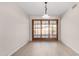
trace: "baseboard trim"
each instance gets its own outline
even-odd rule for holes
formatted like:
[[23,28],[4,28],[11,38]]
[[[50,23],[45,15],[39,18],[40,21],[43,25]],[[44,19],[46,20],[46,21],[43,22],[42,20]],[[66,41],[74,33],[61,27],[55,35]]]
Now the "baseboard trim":
[[29,41],[25,42],[24,44],[20,45],[21,46],[17,48],[12,52],[7,56],[11,56],[17,51],[29,42]]
[[61,43],[69,48],[77,54],[79,55],[79,53],[71,47],[63,42],[64,41],[59,40],[60,43],[61,41]]

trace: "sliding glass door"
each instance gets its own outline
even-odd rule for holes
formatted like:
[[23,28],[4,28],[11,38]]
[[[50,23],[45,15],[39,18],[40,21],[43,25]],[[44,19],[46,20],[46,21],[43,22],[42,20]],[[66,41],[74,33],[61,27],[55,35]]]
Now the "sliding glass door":
[[50,40],[56,39],[57,41],[57,34],[58,36],[57,32],[57,28],[58,30],[57,25],[57,20],[40,20],[36,19],[38,20],[32,20],[32,39],[35,40],[48,40],[52,39]]

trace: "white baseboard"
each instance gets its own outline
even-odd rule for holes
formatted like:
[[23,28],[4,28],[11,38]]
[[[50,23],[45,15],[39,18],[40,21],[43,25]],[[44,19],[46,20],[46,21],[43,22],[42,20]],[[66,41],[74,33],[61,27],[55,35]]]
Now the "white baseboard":
[[26,42],[23,44],[22,44],[17,48],[8,55],[9,56],[11,56],[22,47],[30,41],[28,41]]
[[79,52],[72,48],[69,44],[64,42],[60,40],[61,44],[62,43],[71,49],[76,53],[79,55]]

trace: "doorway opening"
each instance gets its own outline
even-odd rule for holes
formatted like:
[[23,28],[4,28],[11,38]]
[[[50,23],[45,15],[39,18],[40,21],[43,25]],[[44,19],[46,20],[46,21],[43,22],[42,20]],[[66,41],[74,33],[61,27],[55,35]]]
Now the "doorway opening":
[[33,19],[32,22],[32,41],[45,41],[58,40],[58,19]]

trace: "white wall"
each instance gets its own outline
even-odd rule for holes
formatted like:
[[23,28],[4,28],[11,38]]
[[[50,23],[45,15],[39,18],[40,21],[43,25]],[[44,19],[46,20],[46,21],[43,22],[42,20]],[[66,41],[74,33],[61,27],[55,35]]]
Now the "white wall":
[[73,10],[72,7],[64,16],[61,21],[61,41],[65,44],[71,48],[76,52],[79,53],[79,5],[78,3],[77,8],[76,6]]
[[[32,41],[32,19],[45,19],[41,17],[43,16],[30,16],[30,22],[29,20],[30,27],[29,25],[30,31],[30,35],[29,38],[30,36],[30,41]],[[60,27],[61,22],[60,24],[61,21],[59,16],[52,16],[48,19],[58,19],[58,29],[59,27],[58,32],[58,40],[62,39],[61,38],[61,31],[60,33],[61,29],[60,31],[61,27],[60,29],[61,25]]]
[[29,19],[27,15],[16,5],[18,4],[12,3],[0,3],[0,55],[11,55],[13,53],[25,44],[29,41]]

